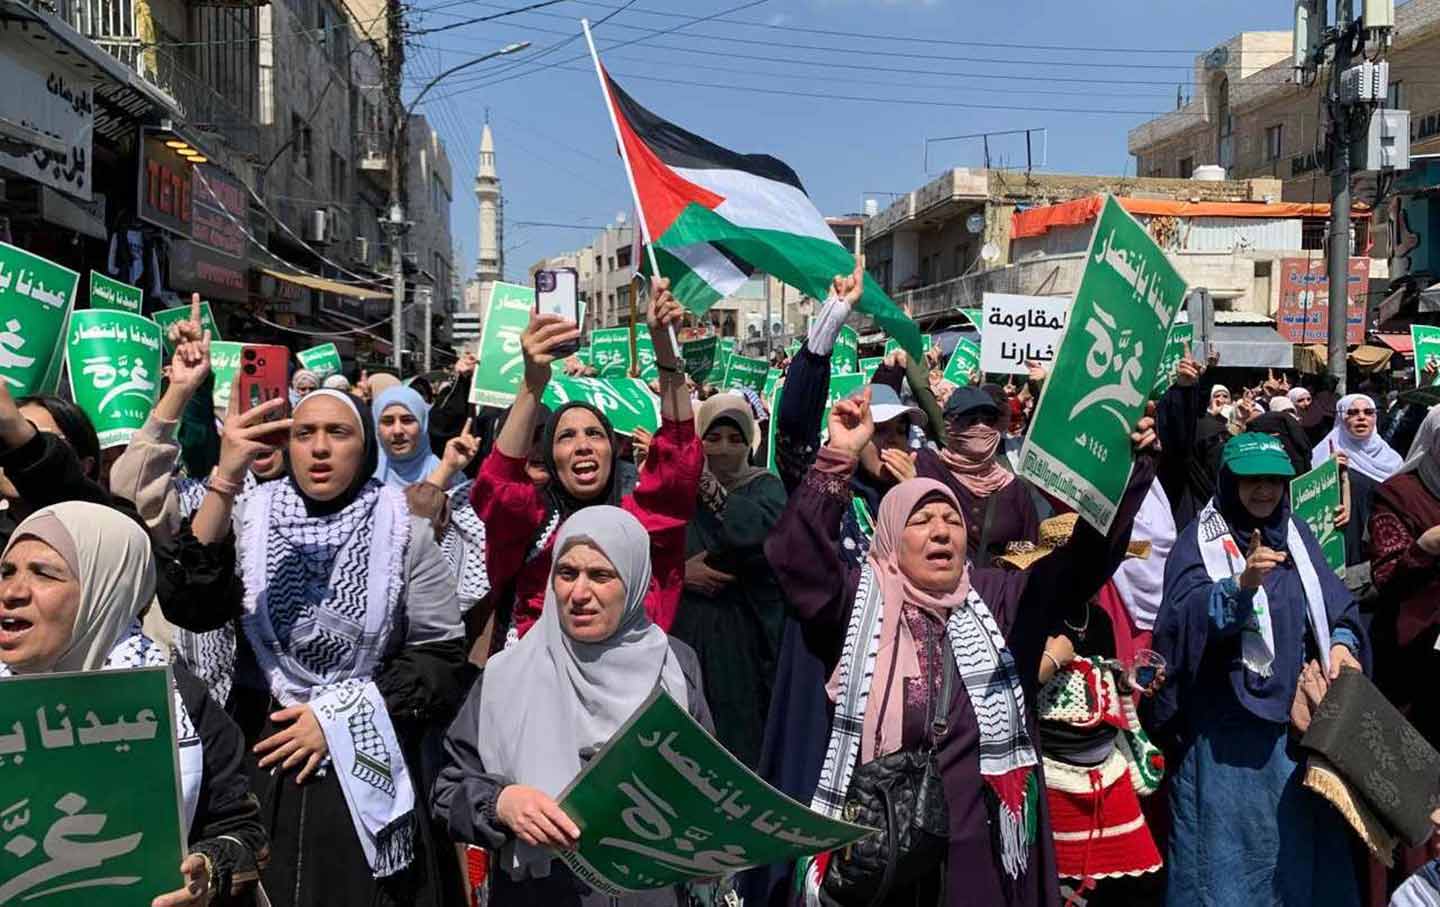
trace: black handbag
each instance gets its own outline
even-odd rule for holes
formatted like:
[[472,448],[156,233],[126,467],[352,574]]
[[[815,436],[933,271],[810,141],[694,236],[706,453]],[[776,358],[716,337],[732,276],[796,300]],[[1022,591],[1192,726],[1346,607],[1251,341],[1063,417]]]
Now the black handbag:
[[952,657],[940,647],[944,667],[940,692],[932,704],[931,737],[923,749],[890,753],[856,767],[849,784],[842,814],[843,820],[879,830],[840,851],[832,853],[822,885],[824,900],[846,907],[884,904],[892,887],[908,884],[934,871],[946,858],[949,836],[948,807],[935,753],[948,728],[948,710],[955,670]]

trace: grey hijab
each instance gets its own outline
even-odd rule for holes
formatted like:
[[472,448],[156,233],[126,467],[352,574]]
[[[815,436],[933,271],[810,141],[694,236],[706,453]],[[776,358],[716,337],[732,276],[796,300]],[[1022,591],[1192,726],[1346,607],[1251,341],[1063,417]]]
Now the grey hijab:
[[[478,746],[485,769],[558,798],[582,768],[581,750],[599,749],[660,684],[684,708],[689,708],[685,678],[664,632],[650,621],[643,606],[651,581],[650,538],[636,518],[622,509],[604,504],[579,509],[566,520],[558,533],[542,616],[518,644],[492,657],[486,667],[479,712]],[[570,638],[562,629],[554,587],[555,568],[569,547],[588,542],[610,559],[626,589],[625,611],[614,634],[599,643],[583,643]],[[518,843],[502,864],[515,878],[547,875],[553,854]]]
[[1422,422],[1412,443],[1407,457],[1397,473],[1416,472],[1427,489],[1433,496],[1440,498],[1440,404],[1431,408]]

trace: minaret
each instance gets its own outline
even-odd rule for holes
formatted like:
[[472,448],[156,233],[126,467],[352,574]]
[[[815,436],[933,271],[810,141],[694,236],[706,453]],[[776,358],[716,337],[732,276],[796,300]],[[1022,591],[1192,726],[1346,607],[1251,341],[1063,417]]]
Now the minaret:
[[503,279],[504,270],[503,251],[503,202],[500,183],[496,170],[493,137],[487,116],[482,132],[475,189],[478,205],[478,258],[475,278],[479,286],[479,303],[482,307],[488,304],[491,288],[494,283]]

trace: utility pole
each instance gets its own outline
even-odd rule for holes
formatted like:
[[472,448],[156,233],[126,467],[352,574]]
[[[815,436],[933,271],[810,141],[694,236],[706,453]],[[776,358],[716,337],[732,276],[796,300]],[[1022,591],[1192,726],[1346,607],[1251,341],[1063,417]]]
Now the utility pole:
[[1331,216],[1327,240],[1328,306],[1327,364],[1329,373],[1337,381],[1336,394],[1346,394],[1349,260],[1351,251],[1351,174],[1349,141],[1354,108],[1341,98],[1341,75],[1350,68],[1355,25],[1352,0],[1336,0],[1336,33],[1329,102],[1330,122],[1327,134],[1328,158],[1331,180]]
[[401,98],[404,57],[404,14],[401,0],[386,0],[386,53],[384,61],[385,91],[390,120],[389,185],[386,221],[384,225],[390,240],[390,262],[392,281],[392,357],[397,376],[403,378],[403,352],[405,333],[403,318],[405,283],[403,265],[403,240],[405,229],[404,157],[408,148],[408,115]]
[[417,287],[417,292],[422,297],[424,322],[423,329],[423,372],[428,373],[432,367],[432,334],[433,326],[432,315],[433,291],[430,286]]

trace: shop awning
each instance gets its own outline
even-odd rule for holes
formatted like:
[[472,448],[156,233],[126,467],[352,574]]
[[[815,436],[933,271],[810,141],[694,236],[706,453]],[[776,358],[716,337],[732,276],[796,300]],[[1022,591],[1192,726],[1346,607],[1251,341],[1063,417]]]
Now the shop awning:
[[[1244,202],[1195,202],[1175,200],[1117,197],[1118,204],[1132,215],[1145,216],[1271,218],[1329,217],[1330,205],[1322,203]],[[1091,196],[1055,204],[1036,207],[1014,213],[1011,222],[1011,239],[1017,239],[1044,235],[1050,228],[1083,225],[1096,219],[1104,204],[1104,196]],[[1368,218],[1371,212],[1358,207],[1352,214],[1358,218]]]
[[1211,341],[1220,354],[1220,364],[1225,367],[1262,368],[1277,368],[1288,369],[1294,367],[1292,345],[1271,327],[1260,325],[1232,325],[1216,324]]
[[261,267],[261,272],[281,281],[308,288],[360,300],[373,300],[386,299],[392,296],[390,292],[378,289],[362,287],[308,275],[283,272]]
[[1410,333],[1375,333],[1375,339],[1381,344],[1395,352],[1407,355],[1413,355],[1413,340]]

